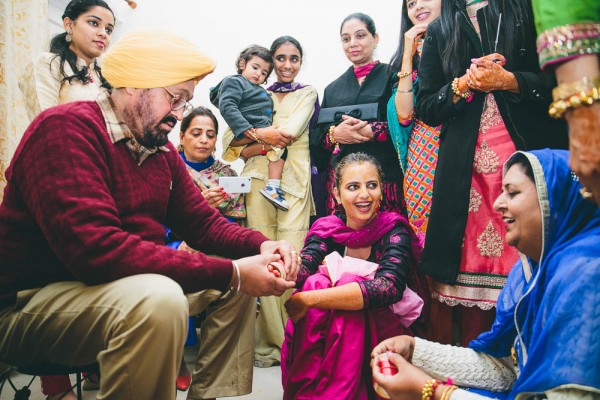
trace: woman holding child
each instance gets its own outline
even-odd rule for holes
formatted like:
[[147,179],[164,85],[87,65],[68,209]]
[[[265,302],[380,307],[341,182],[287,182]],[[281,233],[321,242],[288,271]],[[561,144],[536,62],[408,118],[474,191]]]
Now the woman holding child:
[[370,349],[380,340],[398,333],[412,334],[411,324],[419,317],[423,306],[422,296],[428,295],[425,287],[415,272],[420,251],[414,235],[405,217],[393,212],[381,211],[382,179],[381,165],[371,156],[361,152],[348,155],[336,165],[334,197],[340,206],[340,213],[318,219],[310,229],[301,253],[302,262],[296,285],[297,291],[285,304],[291,319],[286,328],[286,336],[282,352],[282,376],[285,399],[374,399],[368,362]]
[[[240,175],[253,177],[251,192],[246,195],[247,219],[248,227],[258,230],[270,238],[281,240],[285,239],[300,249],[308,229],[310,215],[313,209],[313,203],[310,185],[310,163],[308,145],[308,128],[315,109],[318,94],[314,87],[295,82],[296,77],[300,71],[303,59],[303,49],[297,40],[289,36],[282,36],[273,41],[270,49],[273,59],[276,82],[267,88],[273,102],[274,113],[272,126],[256,130],[256,137],[265,144],[253,143],[245,146],[241,152],[232,145],[231,136],[224,138],[224,160],[235,159],[235,152],[247,161]],[[257,330],[255,352],[255,365],[262,367],[277,365],[280,361],[280,350],[287,316],[283,304],[288,296],[260,298],[261,311],[257,320]],[[272,149],[271,144],[281,147],[280,142],[287,142],[287,155],[280,184],[289,208],[287,212],[275,207],[260,191],[269,179],[269,161],[264,153]]]

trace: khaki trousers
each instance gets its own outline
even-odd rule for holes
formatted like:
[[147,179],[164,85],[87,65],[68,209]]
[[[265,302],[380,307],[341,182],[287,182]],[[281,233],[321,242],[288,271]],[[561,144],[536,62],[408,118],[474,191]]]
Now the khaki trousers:
[[[80,282],[57,282],[43,288],[19,292],[16,305],[0,311],[0,360],[16,366],[23,366],[45,362],[66,365],[82,365],[99,362],[102,383],[96,399],[164,400],[176,398],[175,381],[187,332],[188,311],[198,314],[205,307],[209,312],[206,327],[194,375],[203,374],[194,387],[197,396],[217,397],[221,392],[245,394],[251,390],[254,318],[252,298],[241,294],[235,295],[208,290],[186,297],[177,283],[162,275],[146,274],[123,278],[106,284],[87,286]],[[245,360],[230,361],[233,355],[243,353],[241,333],[250,331],[249,357]],[[229,328],[228,320],[249,320],[240,330],[241,322],[236,321],[236,326]],[[245,313],[233,305],[245,305],[248,317],[240,317]],[[231,368],[225,380],[222,368]],[[201,372],[197,366],[210,366]],[[223,316],[223,322],[214,320]]]
[[[295,246],[298,251],[302,249],[309,225],[310,213],[312,206],[312,196],[309,188],[305,198],[299,198],[288,193],[284,193],[289,206],[289,211],[281,211],[276,208],[259,193],[265,181],[257,179],[252,179],[251,192],[247,194],[246,201],[248,227],[259,231],[272,240],[286,240]],[[258,365],[269,366],[280,361],[280,351],[284,338],[284,329],[288,319],[284,306],[285,301],[291,296],[292,290],[288,290],[285,294],[280,297],[271,296],[267,297],[260,297],[261,309],[256,324],[255,357]]]

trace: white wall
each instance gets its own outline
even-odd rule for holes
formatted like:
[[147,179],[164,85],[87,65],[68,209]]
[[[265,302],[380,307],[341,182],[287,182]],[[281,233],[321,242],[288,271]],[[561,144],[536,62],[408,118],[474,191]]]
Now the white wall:
[[[353,12],[364,12],[373,18],[380,36],[376,57],[383,62],[389,61],[398,43],[401,4],[403,0],[376,0],[369,2],[365,0],[267,0],[253,1],[231,0],[137,0],[138,7],[132,11],[123,0],[108,0],[118,19],[116,29],[113,35],[113,43],[125,32],[138,28],[154,28],[165,29],[181,35],[196,43],[200,49],[217,61],[218,65],[216,71],[200,82],[196,89],[192,104],[209,106],[208,89],[218,83],[223,77],[235,73],[234,63],[238,54],[245,46],[255,43],[268,48],[275,38],[282,35],[293,35],[303,46],[305,55],[303,68],[296,80],[316,86],[321,96],[326,85],[346,70],[350,65],[343,53],[339,37],[340,24],[344,17]],[[178,128],[170,135],[173,142],[178,143]],[[51,3],[64,2],[66,0],[50,0]]]

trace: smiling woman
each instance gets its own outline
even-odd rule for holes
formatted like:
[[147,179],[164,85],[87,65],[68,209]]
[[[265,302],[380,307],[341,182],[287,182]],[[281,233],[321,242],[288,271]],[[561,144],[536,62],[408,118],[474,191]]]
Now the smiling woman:
[[[61,104],[81,100],[95,100],[100,93],[102,85],[106,84],[97,61],[110,44],[110,38],[115,25],[115,17],[107,3],[101,0],[71,0],[62,14],[64,32],[54,37],[50,44],[50,52],[44,52],[29,63],[19,81],[19,86],[22,92],[29,118],[32,119],[46,109]],[[42,376],[41,380],[43,393],[47,395],[49,400],[60,398],[67,400],[75,399],[68,376],[56,376],[50,377]]]
[[[282,377],[285,399],[310,398],[338,398],[363,400],[374,397],[370,372],[366,367],[370,349],[379,340],[400,333],[412,335],[413,322],[418,318],[424,303],[418,295],[427,295],[426,289],[416,273],[419,251],[415,237],[405,218],[398,213],[381,211],[381,167],[373,157],[363,153],[352,153],[341,160],[336,166],[334,197],[340,204],[341,213],[318,219],[310,229],[301,253],[302,263],[296,284],[297,290],[285,305],[290,317],[282,350]],[[343,268],[344,273],[336,273],[337,268]]]
[[[597,399],[600,392],[600,377],[596,355],[600,350],[600,343],[597,339],[599,299],[597,285],[600,274],[600,210],[579,196],[582,186],[568,165],[568,151],[546,149],[532,152],[517,152],[510,156],[503,169],[503,192],[494,204],[507,225],[506,241],[522,252],[520,259],[513,266],[498,300],[495,320],[490,330],[482,334],[466,348],[438,344],[422,339],[402,336],[386,340],[371,352],[374,359],[388,352],[396,353],[386,358],[399,370],[395,376],[384,376],[373,362],[373,377],[390,395],[392,400],[417,397],[429,387],[433,392],[426,398],[479,399],[498,398]],[[452,377],[453,382],[437,383],[434,377]],[[454,386],[477,389],[468,393]]]
[[493,207],[502,214],[502,218],[506,225],[505,241],[508,245],[512,246],[535,261],[539,261],[542,251],[542,214],[536,191],[534,175],[530,164],[523,153],[515,153],[507,162],[504,168],[506,172],[504,176],[502,193],[496,200]]
[[115,23],[115,17],[107,3],[101,0],[73,0],[67,6],[62,17],[65,31],[52,39],[49,52],[41,54],[27,66],[19,81],[19,87],[24,94],[25,104],[31,120],[43,110],[56,105],[78,100],[92,100],[96,98],[102,85],[106,84],[96,59],[108,48]]

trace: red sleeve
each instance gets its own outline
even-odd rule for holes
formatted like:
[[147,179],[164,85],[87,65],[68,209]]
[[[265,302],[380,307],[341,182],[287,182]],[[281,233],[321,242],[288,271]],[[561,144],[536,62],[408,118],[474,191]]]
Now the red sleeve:
[[[110,173],[110,157],[114,157],[106,147],[108,142],[102,120],[62,113],[46,117],[28,139],[15,164],[15,178],[27,206],[55,254],[75,278],[87,284],[98,284],[137,274],[154,273],[170,277],[181,285],[186,293],[210,288],[225,290],[231,280],[232,265],[230,260],[180,252],[140,237],[122,229],[120,216],[111,191],[112,177],[119,172]],[[184,213],[190,213],[189,219],[195,228],[204,219],[203,233],[198,238],[223,251],[228,240],[231,249],[247,246],[246,253],[257,253],[263,235],[246,233],[233,226],[225,227],[203,203],[192,207],[186,205],[176,220],[184,219]],[[183,188],[182,203],[189,203]],[[215,239],[209,236],[219,229]],[[126,195],[135,196],[135,189]],[[171,208],[176,207],[181,203],[177,202]]]

